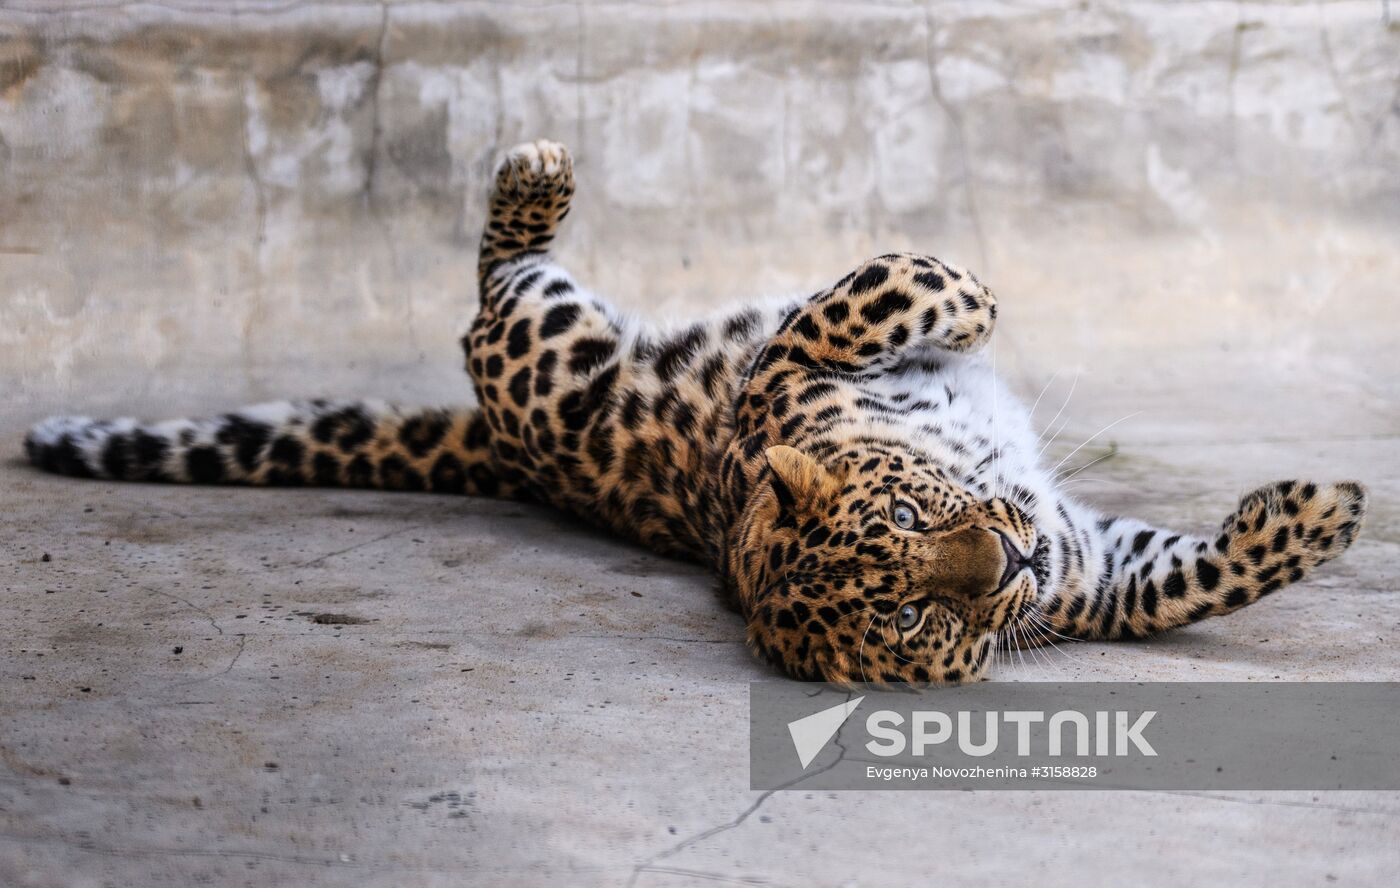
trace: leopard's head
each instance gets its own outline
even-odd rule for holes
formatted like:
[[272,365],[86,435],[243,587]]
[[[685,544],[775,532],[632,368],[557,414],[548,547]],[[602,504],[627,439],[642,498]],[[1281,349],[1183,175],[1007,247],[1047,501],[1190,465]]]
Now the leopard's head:
[[977,679],[987,667],[999,632],[1031,607],[1043,576],[1044,545],[1027,514],[1005,500],[977,496],[918,453],[899,443],[868,440],[819,459],[787,445],[766,450],[768,490],[753,498],[740,526],[742,538],[734,573],[752,649],[796,678],[843,683],[957,683]]

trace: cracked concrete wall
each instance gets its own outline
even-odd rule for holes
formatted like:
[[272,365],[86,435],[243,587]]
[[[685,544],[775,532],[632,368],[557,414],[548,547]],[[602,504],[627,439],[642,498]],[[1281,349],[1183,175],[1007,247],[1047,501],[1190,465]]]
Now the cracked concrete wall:
[[1394,395],[1400,330],[1400,30],[1380,2],[1290,3],[806,3],[185,2],[60,4],[19,0],[0,12],[0,362],[11,407],[28,416],[64,407],[163,413],[274,396],[361,393],[430,402],[465,397],[455,337],[472,312],[474,251],[490,169],[503,148],[542,135],[567,141],[578,155],[580,194],[560,252],[595,289],[639,312],[671,318],[758,293],[815,290],[874,252],[917,248],[974,268],[1003,298],[999,361],[1027,381],[1067,367],[1128,387],[1167,377],[1187,385],[1241,369],[1263,375],[1320,372]]

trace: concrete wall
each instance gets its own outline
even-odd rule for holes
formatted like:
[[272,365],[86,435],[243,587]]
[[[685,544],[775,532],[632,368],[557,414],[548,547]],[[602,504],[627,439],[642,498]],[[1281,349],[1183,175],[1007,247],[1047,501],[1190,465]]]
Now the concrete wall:
[[0,369],[10,410],[26,418],[63,407],[160,413],[283,395],[364,393],[426,402],[465,398],[455,337],[472,312],[474,252],[490,170],[503,147],[542,135],[569,142],[578,156],[580,193],[560,249],[596,289],[639,311],[670,317],[757,293],[818,288],[874,252],[917,248],[972,267],[1001,295],[1006,313],[997,358],[1033,394],[1051,371],[1084,371],[1099,384],[1133,390],[1218,383],[1223,373],[1248,372],[1259,385],[1313,371],[1394,401],[1400,328],[1400,30],[1380,3],[736,3],[260,2],[42,3],[19,0],[0,12]]

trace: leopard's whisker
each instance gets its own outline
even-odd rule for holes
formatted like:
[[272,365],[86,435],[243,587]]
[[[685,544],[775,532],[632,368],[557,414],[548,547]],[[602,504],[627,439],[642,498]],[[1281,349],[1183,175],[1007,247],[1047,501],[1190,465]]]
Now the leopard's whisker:
[[1080,659],[1070,654],[1049,636],[1059,634],[1042,621],[1044,619],[1033,613],[1027,615],[1028,625],[1033,626],[1041,639],[1049,646],[1060,653],[1064,657],[1072,662],[1079,663]]
[[1080,484],[1091,483],[1107,484],[1129,488],[1132,486],[1125,482],[1114,479],[1095,477],[1074,478],[1073,476],[1069,476],[1064,480],[1057,482],[1057,486],[1062,487],[1067,487]]
[[[1047,425],[1037,440],[1044,440],[1045,434],[1060,418],[1071,399],[1076,389],[1080,374],[1077,370],[1076,376],[1061,407]],[[1044,452],[1044,448],[1041,448],[1040,454]],[[1053,435],[1050,440],[1054,440]],[[1047,447],[1050,442],[1046,442]]]
[[1031,634],[1031,627],[1022,620],[1018,629],[1032,659],[1044,674],[1052,666],[1047,653],[1039,651],[1040,644],[1035,643],[1041,640]]
[[1020,652],[1023,659],[1023,666],[1027,654],[1033,667],[1039,667],[1034,646],[1028,644],[1027,638],[1018,622],[1013,624],[1012,630],[1018,652]]
[[1050,625],[1046,622],[1043,616],[1036,617],[1041,621],[1042,628],[1046,631],[1058,638],[1068,641],[1075,642],[1081,642],[1086,640],[1084,639],[1065,635],[1057,631]]
[[1042,388],[1033,403],[1027,415],[1033,420],[1035,412],[1044,395],[1059,376],[1058,369],[1050,378]]
[[1027,659],[1030,661],[1030,668],[1035,669],[1040,668],[1034,647],[1028,644],[1022,627],[1018,626],[1016,629],[1016,635],[1018,643],[1018,650],[1022,652],[1023,662]]
[[1072,417],[1066,417],[1053,432],[1049,437],[1044,439],[1044,442],[1038,450],[1036,458],[1037,462],[1043,457],[1046,452],[1066,429],[1072,420]]
[[869,684],[868,676],[865,669],[864,649],[869,632],[875,620],[880,616],[876,612],[871,618],[862,634],[857,660],[860,666],[863,684]]
[[992,358],[992,371],[993,375],[992,386],[992,463],[992,491],[994,499],[1000,497],[1000,447],[998,431],[998,391],[999,387],[997,373],[997,339],[991,342]]
[[[1117,455],[1118,450],[1116,444],[1111,446],[1110,451],[1090,461],[1068,473],[1063,476],[1056,479],[1055,483],[1062,485],[1069,483],[1078,475],[1097,464],[1113,457]],[[1078,479],[1081,480],[1097,480],[1095,479]]]
[[1140,410],[1126,415],[1115,421],[1107,425],[1092,435],[1068,454],[1050,470],[1052,475],[1059,470],[1060,467],[1078,452],[1101,435],[1120,424],[1126,421],[1142,414],[1144,412]]
[[[1025,658],[1023,653],[1019,646],[1013,646],[1014,656],[1018,661],[1021,668],[1025,668]],[[1019,638],[1014,623],[1010,628],[1010,633],[1012,637],[1013,645],[1015,640]]]

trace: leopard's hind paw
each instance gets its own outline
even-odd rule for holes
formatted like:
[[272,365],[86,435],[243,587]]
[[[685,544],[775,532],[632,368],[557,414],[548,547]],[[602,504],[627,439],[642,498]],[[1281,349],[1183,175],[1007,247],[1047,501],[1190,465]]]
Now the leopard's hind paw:
[[566,204],[574,189],[572,156],[566,146],[544,139],[516,145],[508,151],[497,172],[494,196],[511,205],[538,205],[541,211],[553,210],[560,203]]
[[1259,585],[1253,597],[1268,594],[1283,585],[1299,581],[1310,569],[1337,557],[1349,547],[1359,532],[1366,510],[1366,491],[1356,482],[1321,483],[1285,481],[1263,487],[1243,497],[1236,513],[1224,522],[1215,547],[1229,556],[1230,573]]

